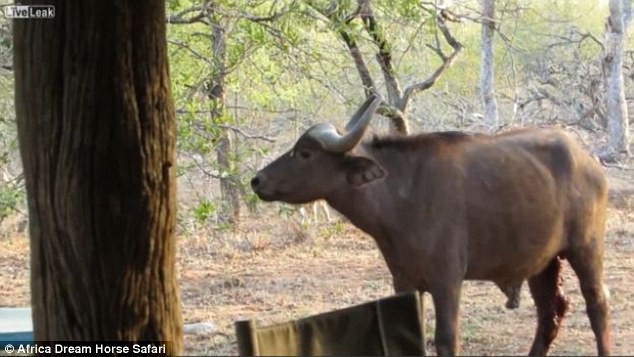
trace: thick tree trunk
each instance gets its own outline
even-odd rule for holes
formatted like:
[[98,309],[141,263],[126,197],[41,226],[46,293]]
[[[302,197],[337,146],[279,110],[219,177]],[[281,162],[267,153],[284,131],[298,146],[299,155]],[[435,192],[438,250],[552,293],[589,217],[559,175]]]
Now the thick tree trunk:
[[629,14],[623,12],[623,0],[610,0],[610,14],[606,21],[604,64],[606,86],[607,90],[606,101],[608,125],[609,147],[610,155],[615,155],[621,153],[629,154],[629,134],[627,105],[625,97],[622,68],[623,42],[625,37],[626,27],[625,20],[630,18]]
[[494,18],[495,14],[494,5],[494,0],[482,0],[483,15],[481,37],[481,71],[480,86],[481,96],[484,113],[484,117],[485,125],[491,130],[495,130],[498,126],[498,112],[497,105],[494,93],[494,72],[493,49],[493,38],[495,26]]
[[26,182],[31,234],[31,285],[35,341],[92,340],[123,341],[168,341],[167,354],[180,354],[182,349],[182,324],[175,268],[175,124],[168,69],[164,2],[140,0],[98,2],[49,0],[57,8],[54,20],[18,20],[14,21],[16,108],[20,146]]

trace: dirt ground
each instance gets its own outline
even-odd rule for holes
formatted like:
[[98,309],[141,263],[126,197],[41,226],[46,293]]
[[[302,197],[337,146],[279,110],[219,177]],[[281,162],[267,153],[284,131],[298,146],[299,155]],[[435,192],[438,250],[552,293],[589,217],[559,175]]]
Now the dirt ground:
[[[204,332],[185,335],[185,354],[225,355],[237,353],[232,322],[242,319],[256,319],[262,324],[284,321],[364,302],[392,294],[390,276],[381,257],[372,240],[348,224],[340,222],[318,225],[301,225],[295,220],[285,220],[274,214],[248,218],[239,231],[221,234],[215,238],[195,237],[179,237],[179,253],[178,258],[183,314],[186,323],[210,322],[214,328]],[[611,292],[613,355],[630,355],[634,354],[634,165],[626,169],[608,168],[611,187],[606,256],[606,282]],[[465,355],[520,355],[528,352],[536,324],[534,308],[526,285],[522,289],[522,304],[518,310],[504,309],[505,297],[491,282],[466,282],[461,305],[461,350]],[[14,234],[0,238],[0,306],[29,306],[29,248],[26,236]],[[576,280],[570,268],[566,266],[564,287],[571,300],[571,308],[551,351],[551,355],[596,355],[594,340]],[[435,354],[433,346],[433,310],[430,297],[425,295],[428,353]]]

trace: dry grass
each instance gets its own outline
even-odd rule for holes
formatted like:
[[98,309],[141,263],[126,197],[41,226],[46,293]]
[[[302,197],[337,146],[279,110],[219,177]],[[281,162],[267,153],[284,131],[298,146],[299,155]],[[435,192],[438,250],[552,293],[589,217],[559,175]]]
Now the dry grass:
[[[217,330],[206,335],[185,335],[186,354],[236,355],[233,321],[241,319],[255,319],[264,324],[302,317],[386,296],[392,293],[390,276],[372,240],[349,225],[340,223],[305,230],[292,221],[286,221],[275,215],[261,215],[247,220],[241,230],[213,238],[197,237],[179,237],[179,268],[184,319],[188,323],[211,320]],[[611,302],[614,355],[634,354],[634,171],[609,170],[613,189],[609,215],[606,257],[606,279],[612,295]],[[523,287],[521,308],[511,311],[504,308],[505,297],[493,284],[485,282],[467,282],[464,288],[462,303],[462,329],[461,338],[462,354],[515,355],[527,353],[534,332],[535,320],[534,308],[527,287]],[[15,236],[0,238],[0,306],[25,306],[29,304],[29,251],[26,237]],[[571,300],[571,309],[552,351],[552,355],[596,355],[594,341],[575,277],[567,266],[565,272],[565,288]],[[431,340],[433,336],[433,308],[427,295],[427,336],[431,353],[435,353]]]

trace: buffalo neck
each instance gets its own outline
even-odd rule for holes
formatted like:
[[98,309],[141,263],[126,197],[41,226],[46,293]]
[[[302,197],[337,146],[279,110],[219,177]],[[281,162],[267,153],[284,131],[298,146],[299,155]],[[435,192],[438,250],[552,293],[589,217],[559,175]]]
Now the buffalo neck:
[[[413,212],[419,203],[414,202],[413,198],[420,187],[411,183],[415,176],[411,169],[416,169],[424,159],[424,155],[399,155],[397,150],[373,147],[372,143],[364,143],[355,150],[355,155],[361,155],[373,159],[388,172],[386,177],[357,188],[346,184],[325,199],[335,209],[350,220],[355,226],[369,234],[378,240],[386,239],[389,234],[399,227],[395,222],[402,222],[408,219],[406,212]],[[418,176],[419,181],[424,179]]]

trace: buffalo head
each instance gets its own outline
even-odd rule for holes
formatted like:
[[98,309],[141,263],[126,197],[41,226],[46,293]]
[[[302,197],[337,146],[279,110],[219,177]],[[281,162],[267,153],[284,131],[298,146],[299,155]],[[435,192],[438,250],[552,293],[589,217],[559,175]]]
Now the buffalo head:
[[251,181],[251,185],[254,191],[263,201],[279,201],[298,204],[306,203],[319,199],[327,198],[331,194],[344,187],[360,187],[370,182],[385,176],[386,172],[380,165],[370,158],[355,154],[353,150],[361,140],[366,129],[375,111],[383,99],[375,94],[370,96],[356,112],[347,124],[343,136],[332,124],[320,123],[310,128],[301,136],[291,150],[287,152],[258,172]]

